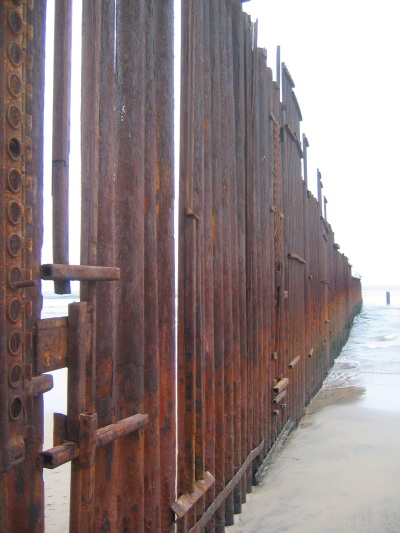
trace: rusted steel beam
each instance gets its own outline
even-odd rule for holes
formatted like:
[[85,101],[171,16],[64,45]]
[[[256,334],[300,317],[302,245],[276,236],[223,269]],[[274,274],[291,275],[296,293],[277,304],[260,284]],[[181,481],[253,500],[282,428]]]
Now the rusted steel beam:
[[160,439],[160,487],[161,492],[160,499],[161,531],[167,531],[174,518],[170,505],[175,498],[176,461],[175,434],[176,420],[175,325],[175,280],[174,249],[172,245],[174,241],[174,124],[174,75],[173,66],[174,44],[174,0],[165,0],[157,3],[157,13],[155,17],[155,68],[157,73],[155,82],[156,124],[156,201],[158,289],[158,343],[160,358],[160,400],[159,411]]
[[92,325],[88,318],[92,306],[86,302],[69,304],[68,329],[68,382],[67,405],[67,440],[79,442],[79,428],[80,426],[79,417],[81,413],[85,412],[87,401],[87,364],[91,347],[91,341]]
[[[67,441],[54,447],[44,451],[40,455],[41,459],[43,468],[53,469],[58,467],[77,458],[79,455],[79,444],[76,442],[71,442]],[[76,486],[75,488],[74,492],[76,492]]]
[[183,517],[187,514],[215,483],[215,478],[207,470],[204,474],[204,479],[197,480],[194,485],[194,491],[191,493],[182,495],[178,500],[173,503],[171,507],[172,509],[179,519]]
[[[35,462],[43,442],[43,398],[38,387],[36,395],[30,396],[24,389],[24,376],[35,377],[34,358],[31,330],[34,322],[40,318],[41,299],[38,286],[31,281],[39,279],[37,266],[41,251],[42,237],[43,115],[44,93],[44,39],[45,3],[41,1],[34,3],[3,0],[0,5],[0,158],[2,162],[0,170],[0,195],[2,203],[0,211],[0,245],[2,249],[0,271],[1,286],[0,301],[0,336],[2,340],[0,351],[1,368],[0,389],[0,455],[1,489],[0,521],[2,531],[29,531],[41,533],[44,527],[44,496],[41,469]],[[3,473],[11,468],[5,477]]]
[[[81,191],[81,265],[97,265],[98,212],[98,183],[99,161],[99,98],[100,54],[101,2],[95,3],[83,3],[82,18],[82,61],[81,70],[82,74],[81,97],[81,150],[84,155],[81,159],[82,184]],[[94,297],[94,287],[86,283],[81,283],[80,288],[81,301],[92,301]]]
[[[194,444],[195,454],[194,477],[196,481],[203,479],[205,471],[205,354],[204,330],[205,326],[205,308],[204,237],[204,89],[204,84],[196,81],[204,79],[203,65],[204,61],[204,2],[195,0],[192,12],[193,16],[194,56],[193,74],[194,80],[192,87],[192,104],[194,116],[193,121],[193,146],[192,165],[193,171],[192,186],[193,196],[192,205],[194,213],[198,216],[196,227],[196,256],[197,260],[195,286],[196,316],[196,349],[195,372],[195,398],[194,402],[195,414],[195,439]],[[204,497],[197,501],[193,514],[193,518],[188,520],[188,528],[204,513]]]
[[[253,73],[252,72],[252,51],[253,29],[249,16],[245,20],[244,47],[245,45],[244,57],[245,79],[245,127],[246,133],[245,156],[246,189],[245,193],[246,203],[246,283],[247,309],[246,319],[247,339],[247,388],[246,392],[247,398],[247,426],[245,434],[247,435],[246,450],[246,457],[252,448],[253,439],[254,421],[253,411],[254,407],[254,392],[253,388],[254,372],[253,366],[254,358],[254,333],[253,329],[254,317],[254,308],[252,296],[253,290],[253,260],[252,249],[254,240],[253,231],[253,223],[254,219],[252,206],[253,198],[252,178],[253,172],[253,147],[252,124],[253,93],[252,88]],[[252,468],[250,467],[246,477],[246,491],[251,493],[252,487]]]
[[[273,243],[270,239],[272,234],[270,224],[273,214],[268,207],[272,201],[269,197],[269,182],[265,177],[271,175],[270,166],[269,137],[269,71],[266,65],[266,51],[262,49],[257,49],[256,55],[259,73],[259,134],[259,202],[260,217],[259,228],[259,269],[260,275],[259,279],[261,296],[260,303],[260,331],[259,335],[260,343],[260,378],[259,382],[260,408],[259,440],[268,441],[268,422],[270,414],[270,388],[267,384],[270,368],[269,348],[270,340],[270,311],[272,307],[272,298],[270,294],[271,281],[270,251],[273,247]],[[253,465],[257,470],[264,457],[264,449]],[[255,484],[258,481],[254,478]]]
[[281,392],[276,396],[275,396],[272,401],[274,405],[280,403],[287,394],[287,392],[288,391],[284,390]]
[[78,533],[85,533],[93,530],[94,524],[94,503],[95,481],[96,430],[97,430],[97,414],[84,413],[80,415],[79,444],[79,457],[72,462],[76,467],[79,463],[79,486],[80,490],[71,491],[70,531],[75,531]]
[[65,316],[61,318],[52,318],[39,320],[36,325],[36,333],[34,337],[35,343],[36,372],[39,374],[60,369],[67,366],[68,344],[68,320]]
[[[215,468],[215,495],[219,494],[224,488],[225,468],[225,435],[224,398],[224,333],[222,325],[224,319],[223,296],[223,235],[221,168],[220,162],[221,154],[221,119],[220,108],[221,94],[220,71],[219,16],[219,4],[218,0],[212,0],[209,5],[211,84],[211,135],[212,157],[212,219],[213,241],[213,301],[214,321],[213,325],[214,339],[214,367],[215,379],[214,383],[215,397],[215,454],[214,458]],[[215,522],[209,525],[214,528],[217,533],[223,532],[225,525],[225,512],[223,503],[215,515]]]
[[[142,412],[144,403],[145,329],[144,303],[145,299],[144,251],[145,225],[145,138],[146,118],[145,114],[146,96],[146,16],[152,16],[147,3],[143,0],[134,3],[117,0],[116,5],[116,87],[117,140],[115,196],[115,245],[115,256],[121,269],[121,279],[116,291],[116,310],[115,413],[117,420]],[[114,460],[119,462],[121,475],[115,479],[114,496],[121,503],[116,512],[116,529],[127,527],[139,533],[144,531],[144,446],[143,429],[115,442]],[[126,498],[126,486],[135,487]]]
[[[205,470],[215,474],[215,413],[214,330],[214,300],[213,296],[214,290],[213,251],[213,213],[212,138],[212,108],[211,93],[212,89],[211,50],[210,4],[206,1],[203,5],[203,29],[204,33],[203,44],[203,79],[204,125],[203,129],[204,141],[204,244],[204,338],[205,364],[205,378],[204,382],[205,394]],[[205,495],[205,509],[211,504],[215,497],[215,482],[207,491]],[[213,530],[214,524],[212,520],[207,526],[208,530]]]
[[96,435],[96,446],[98,447],[103,446],[129,434],[132,433],[149,424],[149,414],[137,414],[130,417],[104,427],[97,430]]
[[[195,479],[195,424],[196,420],[195,405],[196,383],[196,292],[196,233],[198,216],[193,210],[193,111],[194,71],[195,65],[194,58],[195,50],[194,45],[195,21],[194,12],[197,2],[190,3],[182,2],[182,48],[188,52],[182,56],[181,73],[181,143],[179,221],[180,251],[179,277],[178,312],[178,402],[181,406],[181,416],[178,411],[178,465],[177,496],[193,492]],[[181,525],[180,531],[184,530],[185,524]]]
[[[0,533],[8,533],[9,529],[9,522],[8,518],[9,512],[8,489],[8,485],[7,474],[1,472],[0,475]],[[1,15],[1,9],[0,12]]]
[[67,416],[63,414],[59,413],[53,413],[53,446],[57,446],[62,444],[67,441]]
[[[97,429],[94,439],[95,447],[99,448],[140,429],[147,425],[149,417],[148,415],[138,414],[113,424]],[[51,448],[41,453],[42,464],[44,468],[53,469],[77,458],[81,455],[81,450],[79,442],[66,441],[58,444]]]
[[295,367],[299,362],[301,358],[302,357],[298,356],[294,358],[289,364],[289,368],[291,368],[291,369]]
[[44,374],[42,375],[33,377],[25,380],[24,385],[25,392],[27,396],[35,396],[46,393],[53,388],[53,376],[48,374]]
[[[117,109],[115,104],[117,91],[115,56],[115,12],[116,8],[114,0],[101,1],[99,69],[98,170],[98,191],[97,250],[96,265],[110,267],[116,265],[115,248],[115,208],[116,159],[117,147],[116,136],[118,120]],[[95,288],[96,296],[96,321],[95,325],[96,345],[96,361],[95,406],[98,417],[98,424],[101,428],[116,421],[115,404],[116,391],[115,387],[116,367],[116,303],[115,298],[117,287],[116,283],[97,283]],[[104,528],[117,529],[117,514],[114,508],[117,469],[111,466],[116,463],[115,444],[96,450],[96,461],[95,493],[102,496],[95,498],[95,530]]]
[[[232,194],[231,176],[233,172],[232,164],[235,160],[235,154],[232,150],[231,140],[233,111],[232,104],[233,90],[230,69],[231,56],[230,37],[229,2],[219,2],[220,70],[221,96],[220,106],[221,120],[221,153],[226,155],[221,160],[222,204],[221,202],[223,241],[222,246],[223,268],[223,305],[224,357],[224,402],[225,424],[225,462],[224,483],[225,487],[234,476],[234,435],[233,412],[233,334],[232,309],[232,222],[231,198]],[[229,493],[225,501],[225,525],[232,525],[234,521],[234,506],[233,493]]]
[[[238,205],[241,200],[238,196],[238,184],[239,178],[236,164],[237,158],[237,136],[234,128],[232,128],[228,140],[230,146],[229,150],[232,153],[230,195],[231,215],[231,273],[232,295],[232,341],[233,389],[233,454],[233,473],[237,472],[242,463],[241,400],[241,374],[240,329],[240,287],[245,284],[245,279],[239,280],[239,215],[243,216],[243,212],[239,214]],[[229,102],[231,122],[236,126],[237,120],[235,91],[237,81],[235,77],[239,75],[237,63],[240,52],[233,44],[235,38],[238,33],[237,20],[241,21],[241,10],[237,9],[237,5],[232,4],[228,7],[227,16],[228,42],[227,46],[228,58],[227,72],[228,86],[231,92]],[[233,507],[234,513],[240,513],[242,500],[241,493],[241,484],[237,484],[233,493]],[[238,31],[242,37],[242,28]]]
[[289,252],[288,255],[289,258],[296,260],[301,263],[304,264],[306,264],[306,260],[304,259],[300,256],[298,254]]
[[[72,22],[72,0],[59,0],[55,3],[54,38],[54,69],[53,92],[53,121],[52,164],[53,231],[53,259],[56,264],[69,264],[69,217],[68,213],[69,147],[70,119],[71,84],[71,44]],[[70,294],[71,288],[68,280],[56,280],[54,284],[54,290],[56,294]]]
[[279,393],[287,387],[289,383],[289,379],[288,378],[284,378],[278,382],[273,388],[273,392],[275,393]]
[[[252,449],[260,443],[261,413],[261,404],[259,400],[262,395],[260,388],[262,352],[262,311],[261,300],[262,296],[261,289],[261,248],[259,244],[261,239],[260,186],[260,138],[259,134],[260,114],[260,88],[259,84],[260,72],[257,55],[258,51],[256,47],[252,55],[252,103],[251,107],[252,121],[252,150],[251,197],[252,220],[251,224],[252,240],[252,263],[251,274],[252,292],[250,297],[253,308],[253,324],[251,325],[253,332],[253,427],[251,446]],[[253,481],[253,474],[256,468],[256,464],[252,464],[252,483]],[[254,38],[256,43],[257,26],[254,26]]]
[[115,267],[95,266],[76,265],[56,264],[46,264],[41,266],[41,278],[45,280],[70,280],[87,281],[91,282],[96,281],[116,281],[120,279],[120,269]]
[[232,479],[217,496],[214,501],[194,527],[189,530],[188,533],[201,533],[209,521],[216,513],[220,507],[224,505],[227,495],[232,493],[235,487],[251,465],[253,461],[261,452],[264,446],[264,440],[257,447],[250,452],[239,470]]
[[[238,294],[239,345],[238,350],[238,363],[240,386],[240,398],[236,395],[241,404],[236,407],[240,413],[240,425],[238,429],[236,420],[235,436],[239,431],[240,439],[240,452],[235,444],[236,458],[235,472],[237,471],[238,461],[242,464],[247,454],[246,432],[247,428],[247,343],[246,316],[246,285],[245,230],[246,218],[245,193],[245,113],[244,90],[245,81],[244,40],[245,17],[239,5],[233,5],[232,30],[238,41],[237,50],[233,57],[233,71],[235,106],[236,165],[237,223],[238,271],[238,280],[237,284]],[[246,498],[246,480],[244,475],[240,482],[240,489],[235,489],[234,500],[234,512],[240,511],[240,507]]]
[[148,14],[145,19],[146,45],[146,53],[145,84],[146,88],[145,109],[146,122],[145,137],[145,152],[144,169],[146,178],[144,184],[145,205],[144,210],[144,272],[145,298],[143,303],[145,320],[144,329],[144,411],[149,414],[149,420],[144,432],[144,446],[146,451],[144,465],[144,522],[145,531],[161,532],[160,511],[160,476],[161,472],[160,457],[160,422],[159,417],[160,395],[160,360],[158,330],[158,288],[157,235],[156,209],[157,201],[157,191],[156,134],[156,85],[154,69],[156,51],[154,47],[155,43],[156,21],[160,4],[156,3],[153,8],[153,12]]

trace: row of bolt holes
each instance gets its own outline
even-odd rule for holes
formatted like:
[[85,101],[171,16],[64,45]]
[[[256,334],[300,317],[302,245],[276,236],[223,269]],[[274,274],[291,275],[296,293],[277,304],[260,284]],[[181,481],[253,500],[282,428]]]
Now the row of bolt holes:
[[[22,31],[23,25],[20,15],[13,10],[9,15],[8,21],[11,31],[16,35],[20,35]],[[8,48],[8,53],[10,61],[16,66],[21,65],[22,51],[20,47],[17,43],[11,42]],[[8,316],[11,322],[16,323],[20,318],[22,309],[21,304],[18,299],[13,299],[9,305]],[[7,116],[9,124],[15,129],[19,128],[21,124],[21,115],[20,110],[13,105],[8,109]],[[21,207],[17,202],[13,201],[9,203],[8,212],[8,218],[13,225],[17,225],[20,220],[21,214]],[[8,87],[10,92],[16,97],[20,96],[22,88],[20,78],[15,74],[11,74],[8,79]],[[20,332],[13,332],[10,337],[8,343],[8,347],[11,354],[17,355],[21,348],[21,336]],[[21,184],[21,176],[17,170],[12,169],[8,178],[8,185],[11,191],[15,193],[19,191]],[[18,160],[21,154],[21,146],[20,142],[16,137],[12,137],[9,142],[8,147],[9,156],[14,160]],[[16,364],[11,368],[9,375],[10,386],[14,388],[18,386],[22,377],[22,369],[20,365]],[[17,420],[22,412],[22,401],[20,397],[14,397],[10,406],[10,419]],[[21,248],[21,240],[19,236],[15,234],[10,237],[8,249],[10,254],[14,257],[19,255]],[[20,280],[20,271],[15,267],[10,270],[9,282]],[[21,5],[22,0],[13,0],[14,5]]]
[[[8,48],[8,55],[11,62],[16,67],[20,66],[22,58],[22,51],[19,45],[15,42],[11,42]],[[12,31],[16,35],[20,35],[22,31],[23,25],[22,19],[16,11],[11,11],[7,20]],[[10,106],[7,115],[10,125],[14,128],[18,128],[21,123],[21,115],[19,109],[15,106]],[[15,160],[19,159],[21,152],[21,144],[17,138],[14,137],[9,140],[8,149],[9,155]],[[16,97],[20,96],[21,90],[21,82],[17,75],[13,74],[9,77],[8,87],[11,93]],[[20,5],[20,2],[14,2],[15,5]]]
[[[8,20],[10,28],[15,35],[19,35],[22,31],[23,25],[21,17],[16,11],[12,11],[9,15]],[[22,87],[21,80],[16,74],[12,73],[8,79],[8,89],[14,97],[19,97],[21,93]],[[21,126],[21,114],[19,109],[14,104],[8,109],[7,116],[8,120],[11,126],[16,129]],[[11,42],[8,48],[9,59],[15,66],[19,66],[21,62],[22,53],[21,49],[17,43]],[[14,226],[19,223],[21,215],[21,207],[17,202],[13,201],[9,204],[8,215],[10,221]],[[14,160],[18,160],[21,154],[21,143],[16,137],[12,137],[9,142],[8,147],[9,156]],[[12,169],[8,178],[8,185],[11,191],[15,193],[19,191],[21,184],[21,176],[17,170]],[[19,236],[15,234],[10,237],[8,249],[10,254],[14,257],[19,255],[21,248],[21,240]],[[13,0],[14,5],[21,5],[21,0]]]

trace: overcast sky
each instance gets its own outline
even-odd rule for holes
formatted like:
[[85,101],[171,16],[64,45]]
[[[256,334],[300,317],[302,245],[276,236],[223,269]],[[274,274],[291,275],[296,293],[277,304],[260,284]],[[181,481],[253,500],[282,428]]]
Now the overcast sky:
[[[353,266],[353,271],[362,274],[364,284],[400,284],[399,219],[399,154],[400,101],[397,94],[399,85],[399,40],[398,19],[395,0],[368,1],[354,0],[337,0],[334,4],[313,0],[252,0],[243,4],[244,10],[251,14],[253,20],[259,19],[259,46],[267,49],[268,63],[275,73],[277,45],[281,45],[281,60],[286,63],[296,85],[294,89],[302,111],[303,118],[302,129],[309,141],[308,158],[309,187],[316,196],[316,172],[319,167],[324,185],[323,194],[328,198],[327,217],[335,233],[335,239]],[[71,141],[71,197],[75,206],[73,219],[75,224],[79,219],[78,197],[79,153],[79,69],[74,69],[73,78],[71,126],[74,132]],[[50,221],[47,217],[43,262],[52,262],[49,243],[51,239]],[[79,230],[73,229],[70,263],[79,263],[79,248],[76,243]],[[74,19],[74,57],[80,57],[79,43],[80,27],[79,16]],[[50,192],[51,159],[47,159],[45,170],[47,189]],[[45,120],[46,143],[51,146],[51,121]],[[46,80],[47,102],[51,107],[51,75]],[[48,66],[52,65],[51,47],[47,47]],[[49,213],[49,194],[47,194],[45,213]],[[78,14],[80,2],[74,0],[74,9]],[[52,27],[48,26],[48,36],[51,41]],[[177,10],[177,23],[179,29],[179,14]],[[53,3],[49,1],[50,15]]]
[[324,186],[323,193],[328,198],[327,217],[335,233],[335,240],[353,264],[353,270],[362,274],[364,284],[400,284],[399,220],[400,216],[399,193],[399,155],[400,100],[397,94],[400,80],[398,58],[400,49],[398,5],[394,0],[369,1],[353,0],[338,0],[332,3],[310,0],[252,0],[242,5],[244,9],[259,21],[259,46],[267,48],[269,66],[275,71],[277,45],[281,45],[281,60],[286,63],[296,85],[295,90],[303,115],[302,132],[306,134],[310,146],[307,153],[310,188],[316,195],[316,170],[320,169]]

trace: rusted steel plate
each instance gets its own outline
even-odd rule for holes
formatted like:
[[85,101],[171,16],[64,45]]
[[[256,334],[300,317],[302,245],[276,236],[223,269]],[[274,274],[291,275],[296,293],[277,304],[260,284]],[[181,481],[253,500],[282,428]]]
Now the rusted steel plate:
[[68,348],[68,320],[65,316],[61,318],[52,318],[39,320],[36,325],[35,344],[36,370],[38,374],[56,370],[63,368],[67,366]]

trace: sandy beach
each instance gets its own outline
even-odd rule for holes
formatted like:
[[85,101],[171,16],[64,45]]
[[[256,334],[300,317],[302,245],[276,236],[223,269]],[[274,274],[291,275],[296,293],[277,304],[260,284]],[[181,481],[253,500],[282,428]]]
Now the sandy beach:
[[269,466],[262,483],[249,494],[242,514],[235,517],[235,525],[227,528],[227,533],[253,533],[257,532],[274,533],[400,533],[400,375],[370,374],[365,387],[323,388],[310,404],[298,428],[292,432]]

